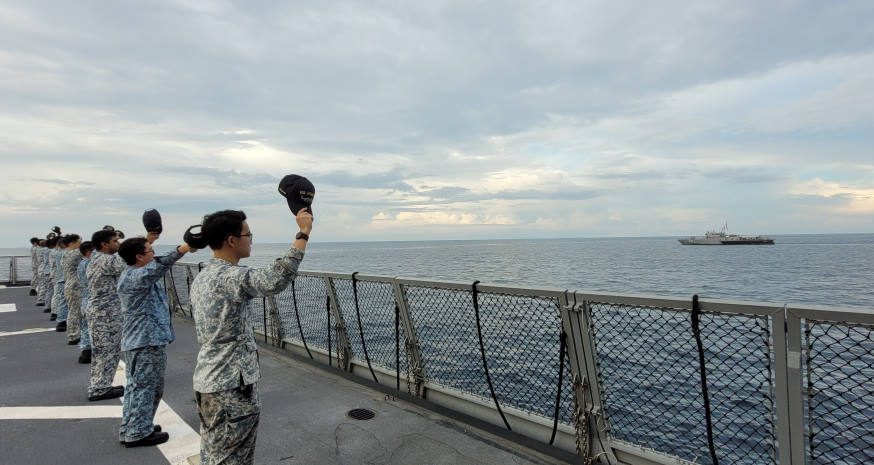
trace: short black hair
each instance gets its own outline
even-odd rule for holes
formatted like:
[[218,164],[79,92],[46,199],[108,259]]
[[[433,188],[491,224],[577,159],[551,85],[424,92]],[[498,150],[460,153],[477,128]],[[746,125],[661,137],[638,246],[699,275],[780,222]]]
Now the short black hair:
[[39,243],[40,239],[36,237],[32,237],[30,240],[30,242],[32,245],[36,245]]
[[91,241],[85,241],[80,244],[79,249],[79,250],[83,257],[87,255],[89,253],[96,249]]
[[60,238],[56,237],[46,238],[46,246],[49,248],[54,248],[57,244]]
[[60,242],[63,248],[75,242],[80,239],[80,236],[76,234],[70,234],[62,237]]
[[144,237],[135,237],[124,240],[119,248],[118,253],[128,265],[133,265],[137,262],[136,255],[145,253],[147,241]]
[[205,217],[201,229],[203,236],[211,249],[216,250],[221,249],[225,240],[229,236],[241,234],[243,229],[242,223],[246,220],[246,216],[244,212],[239,210],[221,210],[213,213]]
[[91,242],[97,250],[101,249],[103,243],[109,243],[116,235],[116,231],[104,230],[100,230],[92,234]]

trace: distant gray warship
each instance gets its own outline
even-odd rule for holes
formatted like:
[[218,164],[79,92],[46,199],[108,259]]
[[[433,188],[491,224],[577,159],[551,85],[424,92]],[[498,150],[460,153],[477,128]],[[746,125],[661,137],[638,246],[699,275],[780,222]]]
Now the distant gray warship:
[[774,240],[770,238],[757,235],[753,236],[730,234],[727,233],[727,224],[724,224],[720,231],[707,231],[705,236],[691,237],[684,239],[679,239],[679,242],[684,245],[774,245]]

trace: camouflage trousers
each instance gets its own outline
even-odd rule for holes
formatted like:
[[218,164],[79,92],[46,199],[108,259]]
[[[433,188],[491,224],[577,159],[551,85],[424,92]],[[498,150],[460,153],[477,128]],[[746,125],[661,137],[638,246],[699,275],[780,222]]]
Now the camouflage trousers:
[[41,292],[41,301],[38,295],[38,301],[44,302],[47,307],[50,308],[52,307],[52,303],[54,286],[52,285],[50,275],[42,275],[40,280]]
[[37,293],[37,303],[45,303],[45,288],[43,282],[43,277],[41,273],[38,272],[33,275],[33,281],[36,285]]
[[89,328],[89,334],[91,339],[92,353],[90,369],[90,380],[88,390],[88,396],[95,396],[101,395],[111,389],[113,380],[121,355],[121,345],[122,331],[121,327],[113,328],[103,324],[98,327],[93,324]]
[[257,429],[260,417],[261,402],[257,383],[229,390],[212,393],[195,393],[200,421],[201,446],[200,461],[201,465],[226,465],[253,464]]
[[65,284],[61,283],[55,282],[53,292],[51,308],[53,313],[57,314],[57,321],[58,323],[66,321],[68,310],[63,288]]
[[68,308],[67,319],[67,341],[70,342],[80,340],[81,336],[80,323],[82,319],[81,298],[82,300],[81,291],[64,287],[64,296]]
[[80,329],[81,335],[80,339],[79,348],[83,350],[87,349],[89,350],[91,349],[91,345],[87,322],[87,318],[85,312],[86,307],[87,309],[87,299],[83,296],[81,300],[81,320]]
[[164,391],[164,375],[167,361],[165,346],[149,346],[124,352],[125,362],[126,384],[123,402],[123,413],[119,433],[119,441],[130,442],[136,441],[150,435],[154,428],[153,420]]

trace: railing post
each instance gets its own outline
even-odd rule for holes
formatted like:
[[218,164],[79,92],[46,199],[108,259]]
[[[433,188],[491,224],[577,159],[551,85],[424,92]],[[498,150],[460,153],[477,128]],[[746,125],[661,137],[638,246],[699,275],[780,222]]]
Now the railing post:
[[12,255],[10,263],[10,285],[16,285],[17,281],[17,274],[16,257]]
[[619,463],[612,450],[608,423],[601,400],[601,397],[589,305],[588,301],[577,301],[575,294],[572,303],[565,294],[561,300],[561,317],[564,330],[567,335],[567,347],[573,382],[575,400],[579,410],[575,412],[575,422],[577,430],[577,452],[584,455],[586,459],[603,454],[609,464]]
[[392,280],[396,304],[398,308],[399,318],[403,326],[405,337],[405,343],[408,360],[408,369],[412,375],[413,379],[413,386],[408,385],[408,389],[411,389],[411,393],[417,397],[423,397],[423,387],[426,377],[426,373],[424,361],[422,356],[417,335],[404,289],[397,279]]
[[771,314],[774,360],[774,372],[775,380],[774,387],[775,393],[776,413],[777,464],[792,464],[792,447],[793,439],[791,433],[787,357],[787,333],[786,310],[785,306]]
[[802,465],[806,462],[804,414],[804,406],[802,372],[802,329],[801,318],[794,313],[791,308],[787,308],[786,315],[787,342],[786,359],[788,387],[789,432],[791,436],[789,445],[791,449],[791,465]]
[[351,362],[352,351],[348,336],[344,319],[340,310],[339,302],[333,278],[325,277],[326,292],[327,292],[330,302],[331,313],[333,314],[335,323],[334,327],[337,340],[338,359],[338,366],[345,371],[351,371],[352,367]]
[[190,266],[186,264],[185,266],[186,274],[187,279],[186,280],[187,290],[189,297],[189,301],[190,299],[190,292],[191,284],[194,280],[194,276],[191,270],[192,266]]
[[273,332],[274,344],[275,346],[284,348],[285,344],[284,340],[285,338],[285,332],[284,328],[275,298],[275,296],[271,295],[266,298],[267,306],[269,310],[270,317],[273,322]]

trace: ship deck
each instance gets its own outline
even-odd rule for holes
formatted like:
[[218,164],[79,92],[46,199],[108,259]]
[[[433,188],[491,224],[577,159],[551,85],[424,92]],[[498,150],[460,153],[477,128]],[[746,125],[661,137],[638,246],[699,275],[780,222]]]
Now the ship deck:
[[[89,374],[88,365],[77,364],[78,347],[66,345],[65,333],[54,332],[54,324],[28,294],[29,288],[1,288],[0,297],[0,355],[0,447],[3,464],[122,464],[199,463],[198,418],[192,390],[192,375],[198,346],[191,321],[184,319],[173,319],[177,340],[169,346],[164,399],[155,421],[171,434],[171,441],[161,446],[130,449],[122,447],[117,440],[121,409],[120,399],[88,402],[85,392]],[[285,464],[336,464],[357,463],[380,464],[532,464],[561,462],[503,438],[377,391],[298,359],[264,349],[260,353],[262,376],[260,386],[263,404],[256,450],[256,463]],[[377,413],[373,420],[359,421],[346,417],[352,408],[367,408]],[[123,381],[123,370],[118,371],[117,380]]]

